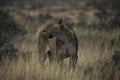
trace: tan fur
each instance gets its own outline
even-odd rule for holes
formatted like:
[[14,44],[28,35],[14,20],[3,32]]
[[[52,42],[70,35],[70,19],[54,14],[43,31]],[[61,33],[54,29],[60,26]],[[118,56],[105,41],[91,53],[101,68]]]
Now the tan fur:
[[[42,60],[43,61],[45,61],[47,55],[49,58],[49,60],[50,62],[55,61],[61,62],[64,59],[70,57],[70,65],[71,67],[75,67],[77,61],[78,55],[77,56],[78,46],[78,41],[75,33],[71,26],[66,25],[62,19],[59,19],[55,20],[51,21],[53,22],[48,23],[48,25],[40,32],[39,37],[39,44],[38,42],[39,47],[39,51],[40,57]],[[45,51],[48,46],[50,50],[46,51],[48,52]],[[52,45],[53,43],[53,47]]]

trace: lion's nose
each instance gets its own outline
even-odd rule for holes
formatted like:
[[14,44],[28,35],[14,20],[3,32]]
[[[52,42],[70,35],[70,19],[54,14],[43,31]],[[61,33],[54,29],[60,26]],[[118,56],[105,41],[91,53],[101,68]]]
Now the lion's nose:
[[49,34],[48,37],[49,39],[50,37],[50,39],[54,37],[53,34]]

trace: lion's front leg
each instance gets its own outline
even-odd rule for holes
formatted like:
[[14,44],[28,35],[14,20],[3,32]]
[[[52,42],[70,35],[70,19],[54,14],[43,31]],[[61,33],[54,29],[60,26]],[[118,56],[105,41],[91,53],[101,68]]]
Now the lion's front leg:
[[53,63],[53,53],[52,55],[51,51],[47,51],[47,53],[49,60],[49,64]]
[[75,68],[76,67],[77,59],[78,61],[78,56],[76,55],[71,55],[70,58],[70,66],[71,68]]

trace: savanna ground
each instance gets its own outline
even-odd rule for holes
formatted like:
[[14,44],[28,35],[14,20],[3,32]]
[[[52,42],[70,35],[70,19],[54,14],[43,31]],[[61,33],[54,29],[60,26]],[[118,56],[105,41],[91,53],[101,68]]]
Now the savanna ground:
[[[0,80],[120,80],[120,65],[114,67],[114,63],[112,59],[113,51],[116,50],[120,50],[120,16],[119,5],[120,1],[108,0],[100,0],[96,1],[92,0],[91,1],[85,0],[78,0],[74,1],[70,0],[71,1],[63,0],[59,1],[55,0],[53,2],[50,0],[42,1],[31,1],[33,0],[27,1],[19,1],[19,2],[14,0],[13,2],[9,0],[5,2],[1,0],[0,11],[0,66]],[[45,65],[41,65],[38,59],[37,45],[38,39],[38,35],[41,29],[45,26],[48,21],[52,19],[57,17],[62,18],[73,26],[79,41],[79,45],[78,58],[77,66],[75,70],[69,70],[68,67],[69,59],[66,59],[62,68],[58,65],[57,64],[51,65],[48,64],[48,59],[45,63]]]

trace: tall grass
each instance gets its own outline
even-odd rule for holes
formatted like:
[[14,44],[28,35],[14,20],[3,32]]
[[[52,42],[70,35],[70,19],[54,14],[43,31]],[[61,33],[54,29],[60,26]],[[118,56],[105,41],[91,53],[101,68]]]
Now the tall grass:
[[[96,10],[90,8],[84,10],[85,7],[84,4],[81,4],[79,9],[79,5],[74,6],[74,7],[68,4],[63,4],[61,3],[60,5],[49,7],[49,5],[40,9],[33,9],[27,8],[29,9],[23,9],[25,8],[20,9],[16,7],[4,7],[5,12],[6,11],[8,10],[10,15],[13,17],[17,24],[21,25],[19,27],[27,32],[24,36],[17,36],[10,41],[13,43],[15,47],[19,49],[20,53],[17,54],[22,54],[22,50],[25,54],[30,53],[30,56],[26,59],[24,59],[24,56],[20,56],[17,60],[10,61],[6,58],[0,65],[0,80],[120,80],[120,68],[119,70],[120,65],[116,66],[113,65],[112,56],[114,50],[120,50],[120,41],[118,40],[120,35],[120,29],[118,28],[111,30],[104,30],[94,29],[90,30],[88,26],[92,24],[93,28],[99,26],[99,20],[94,16],[94,12],[98,10],[94,9]],[[50,19],[48,18],[52,18],[56,17],[63,17],[70,21],[71,23],[76,22],[74,23],[79,23],[79,25],[73,25],[77,27],[74,27],[75,31],[78,38],[79,44],[78,59],[76,69],[72,70],[73,69],[69,69],[69,59],[65,59],[63,64],[62,67],[57,64],[55,64],[49,65],[49,61],[47,59],[43,66],[39,61],[37,50],[37,46],[39,31],[41,30],[41,26],[45,26],[46,22],[44,22]],[[83,20],[83,22],[82,22],[84,25],[81,26],[79,22],[81,22],[79,21]],[[84,22],[83,18],[85,18],[85,24]],[[82,17],[80,16],[85,16],[86,17]],[[61,4],[63,5],[65,6],[61,6]],[[83,13],[83,15],[80,14]],[[42,21],[39,20],[43,19],[42,20]]]
[[[0,65],[0,80],[119,80],[120,78],[120,72],[118,67],[114,67],[113,64],[111,56],[114,49],[110,49],[108,44],[106,42],[104,48],[101,48],[101,47],[97,41],[93,43],[91,43],[91,41],[86,42],[79,38],[78,38],[83,44],[82,43],[80,47],[80,45],[78,54],[79,56],[76,69],[75,70],[69,69],[69,59],[64,60],[64,63],[62,67],[61,67],[57,64],[49,65],[48,60],[46,61],[44,65],[41,65],[38,59],[38,57],[37,52],[32,52],[32,54],[29,58],[29,60],[26,60],[21,57],[16,61],[13,61],[5,60],[5,63]],[[98,34],[98,30],[97,32],[91,31],[88,35],[92,34],[96,37],[101,35],[101,36],[106,38],[109,40],[110,37],[107,36],[108,34],[105,32],[99,33],[99,35],[96,34]],[[85,33],[87,33],[87,31],[85,32],[79,32],[78,37],[79,37]],[[114,32],[113,30],[113,34],[111,33],[109,33],[113,35],[113,36],[117,35],[118,32]],[[105,33],[107,34],[105,35],[104,35]],[[77,31],[76,32],[77,34]]]

